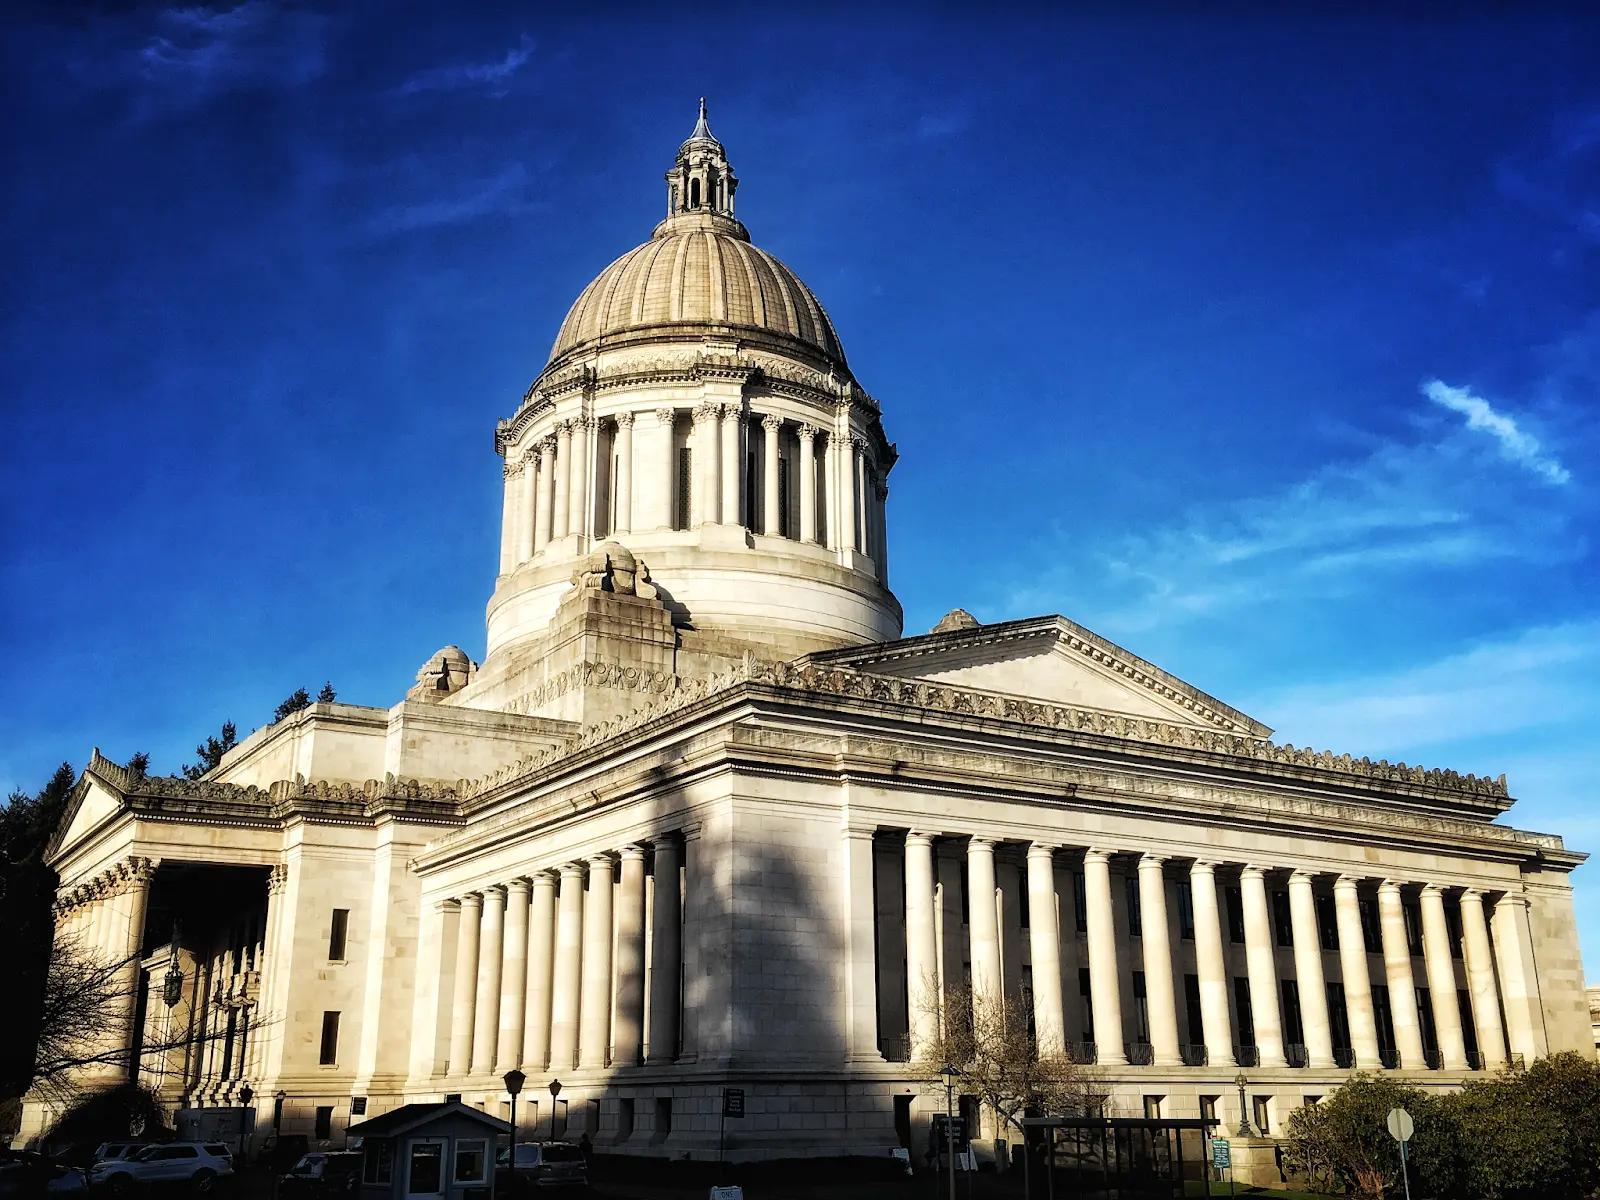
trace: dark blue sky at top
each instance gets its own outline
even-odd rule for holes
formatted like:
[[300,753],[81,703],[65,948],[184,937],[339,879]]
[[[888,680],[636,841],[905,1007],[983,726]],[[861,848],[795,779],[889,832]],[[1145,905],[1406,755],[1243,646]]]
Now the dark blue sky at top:
[[[1259,717],[1295,743],[1512,776],[1516,822],[1600,849],[1592,780],[1600,766],[1600,590],[1593,535],[1600,452],[1600,22],[1577,9],[1427,20],[1228,8],[1220,15],[931,15],[866,8],[769,19],[750,9],[612,10],[608,21],[566,21],[529,6],[286,5],[257,0],[234,8],[9,6],[5,20],[0,384],[5,515],[0,784],[36,788],[58,761],[147,750],[169,771],[226,718],[255,728],[291,689],[332,680],[344,701],[391,705],[432,650],[455,641],[479,658],[497,554],[500,477],[490,435],[540,369],[567,305],[604,265],[648,236],[664,205],[663,175],[702,95],[742,182],[738,211],[759,244],[792,265],[825,303],[902,456],[890,482],[891,578],[915,633],[958,604],[989,621],[1060,610]],[[1590,904],[1586,868],[1577,877],[1591,961],[1600,961],[1600,894]]]

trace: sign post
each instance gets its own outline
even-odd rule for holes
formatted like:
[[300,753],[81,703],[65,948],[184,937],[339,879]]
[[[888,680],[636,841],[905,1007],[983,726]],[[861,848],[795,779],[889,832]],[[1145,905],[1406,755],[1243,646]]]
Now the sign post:
[[725,1088],[723,1090],[722,1116],[719,1132],[719,1171],[722,1169],[725,1151],[725,1136],[726,1122],[727,1118],[742,1119],[745,1115],[745,1093],[743,1088]]
[[1230,1196],[1234,1194],[1234,1184],[1231,1166],[1231,1143],[1226,1139],[1213,1139],[1211,1143],[1212,1159],[1212,1166],[1216,1171],[1227,1171],[1230,1184]]
[[1410,1200],[1408,1165],[1408,1144],[1414,1133],[1414,1122],[1409,1113],[1402,1108],[1394,1108],[1387,1114],[1386,1125],[1391,1135],[1399,1144],[1403,1183],[1406,1200]]

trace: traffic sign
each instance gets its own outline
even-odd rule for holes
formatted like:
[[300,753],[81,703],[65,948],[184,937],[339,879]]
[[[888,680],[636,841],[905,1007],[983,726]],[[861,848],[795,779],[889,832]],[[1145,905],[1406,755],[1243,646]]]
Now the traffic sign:
[[1216,1170],[1231,1169],[1231,1145],[1229,1141],[1224,1139],[1213,1139],[1212,1144],[1212,1165]]
[[1411,1140],[1414,1133],[1414,1121],[1408,1112],[1402,1108],[1394,1108],[1389,1111],[1386,1122],[1387,1128],[1391,1135],[1399,1142],[1403,1144]]
[[741,1119],[745,1117],[745,1093],[743,1088],[725,1088],[723,1092],[723,1117]]

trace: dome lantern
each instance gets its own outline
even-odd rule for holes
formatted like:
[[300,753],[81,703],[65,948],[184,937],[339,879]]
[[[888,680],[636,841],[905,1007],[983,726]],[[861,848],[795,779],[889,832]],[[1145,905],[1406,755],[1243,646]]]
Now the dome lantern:
[[707,118],[705,99],[701,97],[697,122],[689,138],[680,145],[673,168],[668,173],[668,217],[693,212],[708,212],[730,218],[734,217],[734,196],[738,183],[721,144],[710,131]]

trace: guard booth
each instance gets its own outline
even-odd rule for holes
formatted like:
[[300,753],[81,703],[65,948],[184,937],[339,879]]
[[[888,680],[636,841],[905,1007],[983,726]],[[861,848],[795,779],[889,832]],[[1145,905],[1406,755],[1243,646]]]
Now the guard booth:
[[1185,1154],[1184,1135],[1198,1132],[1202,1146],[1220,1122],[1214,1118],[1033,1117],[1022,1120],[1027,1142],[1036,1162],[1043,1160],[1045,1181],[1028,1189],[1035,1196],[1111,1195],[1149,1200],[1185,1197],[1186,1180],[1203,1181],[1204,1195],[1211,1196],[1210,1172],[1205,1154]]
[[409,1104],[347,1128],[347,1137],[361,1140],[362,1163],[360,1193],[362,1200],[491,1200],[494,1178],[497,1139],[511,1135],[510,1123],[456,1102]]

